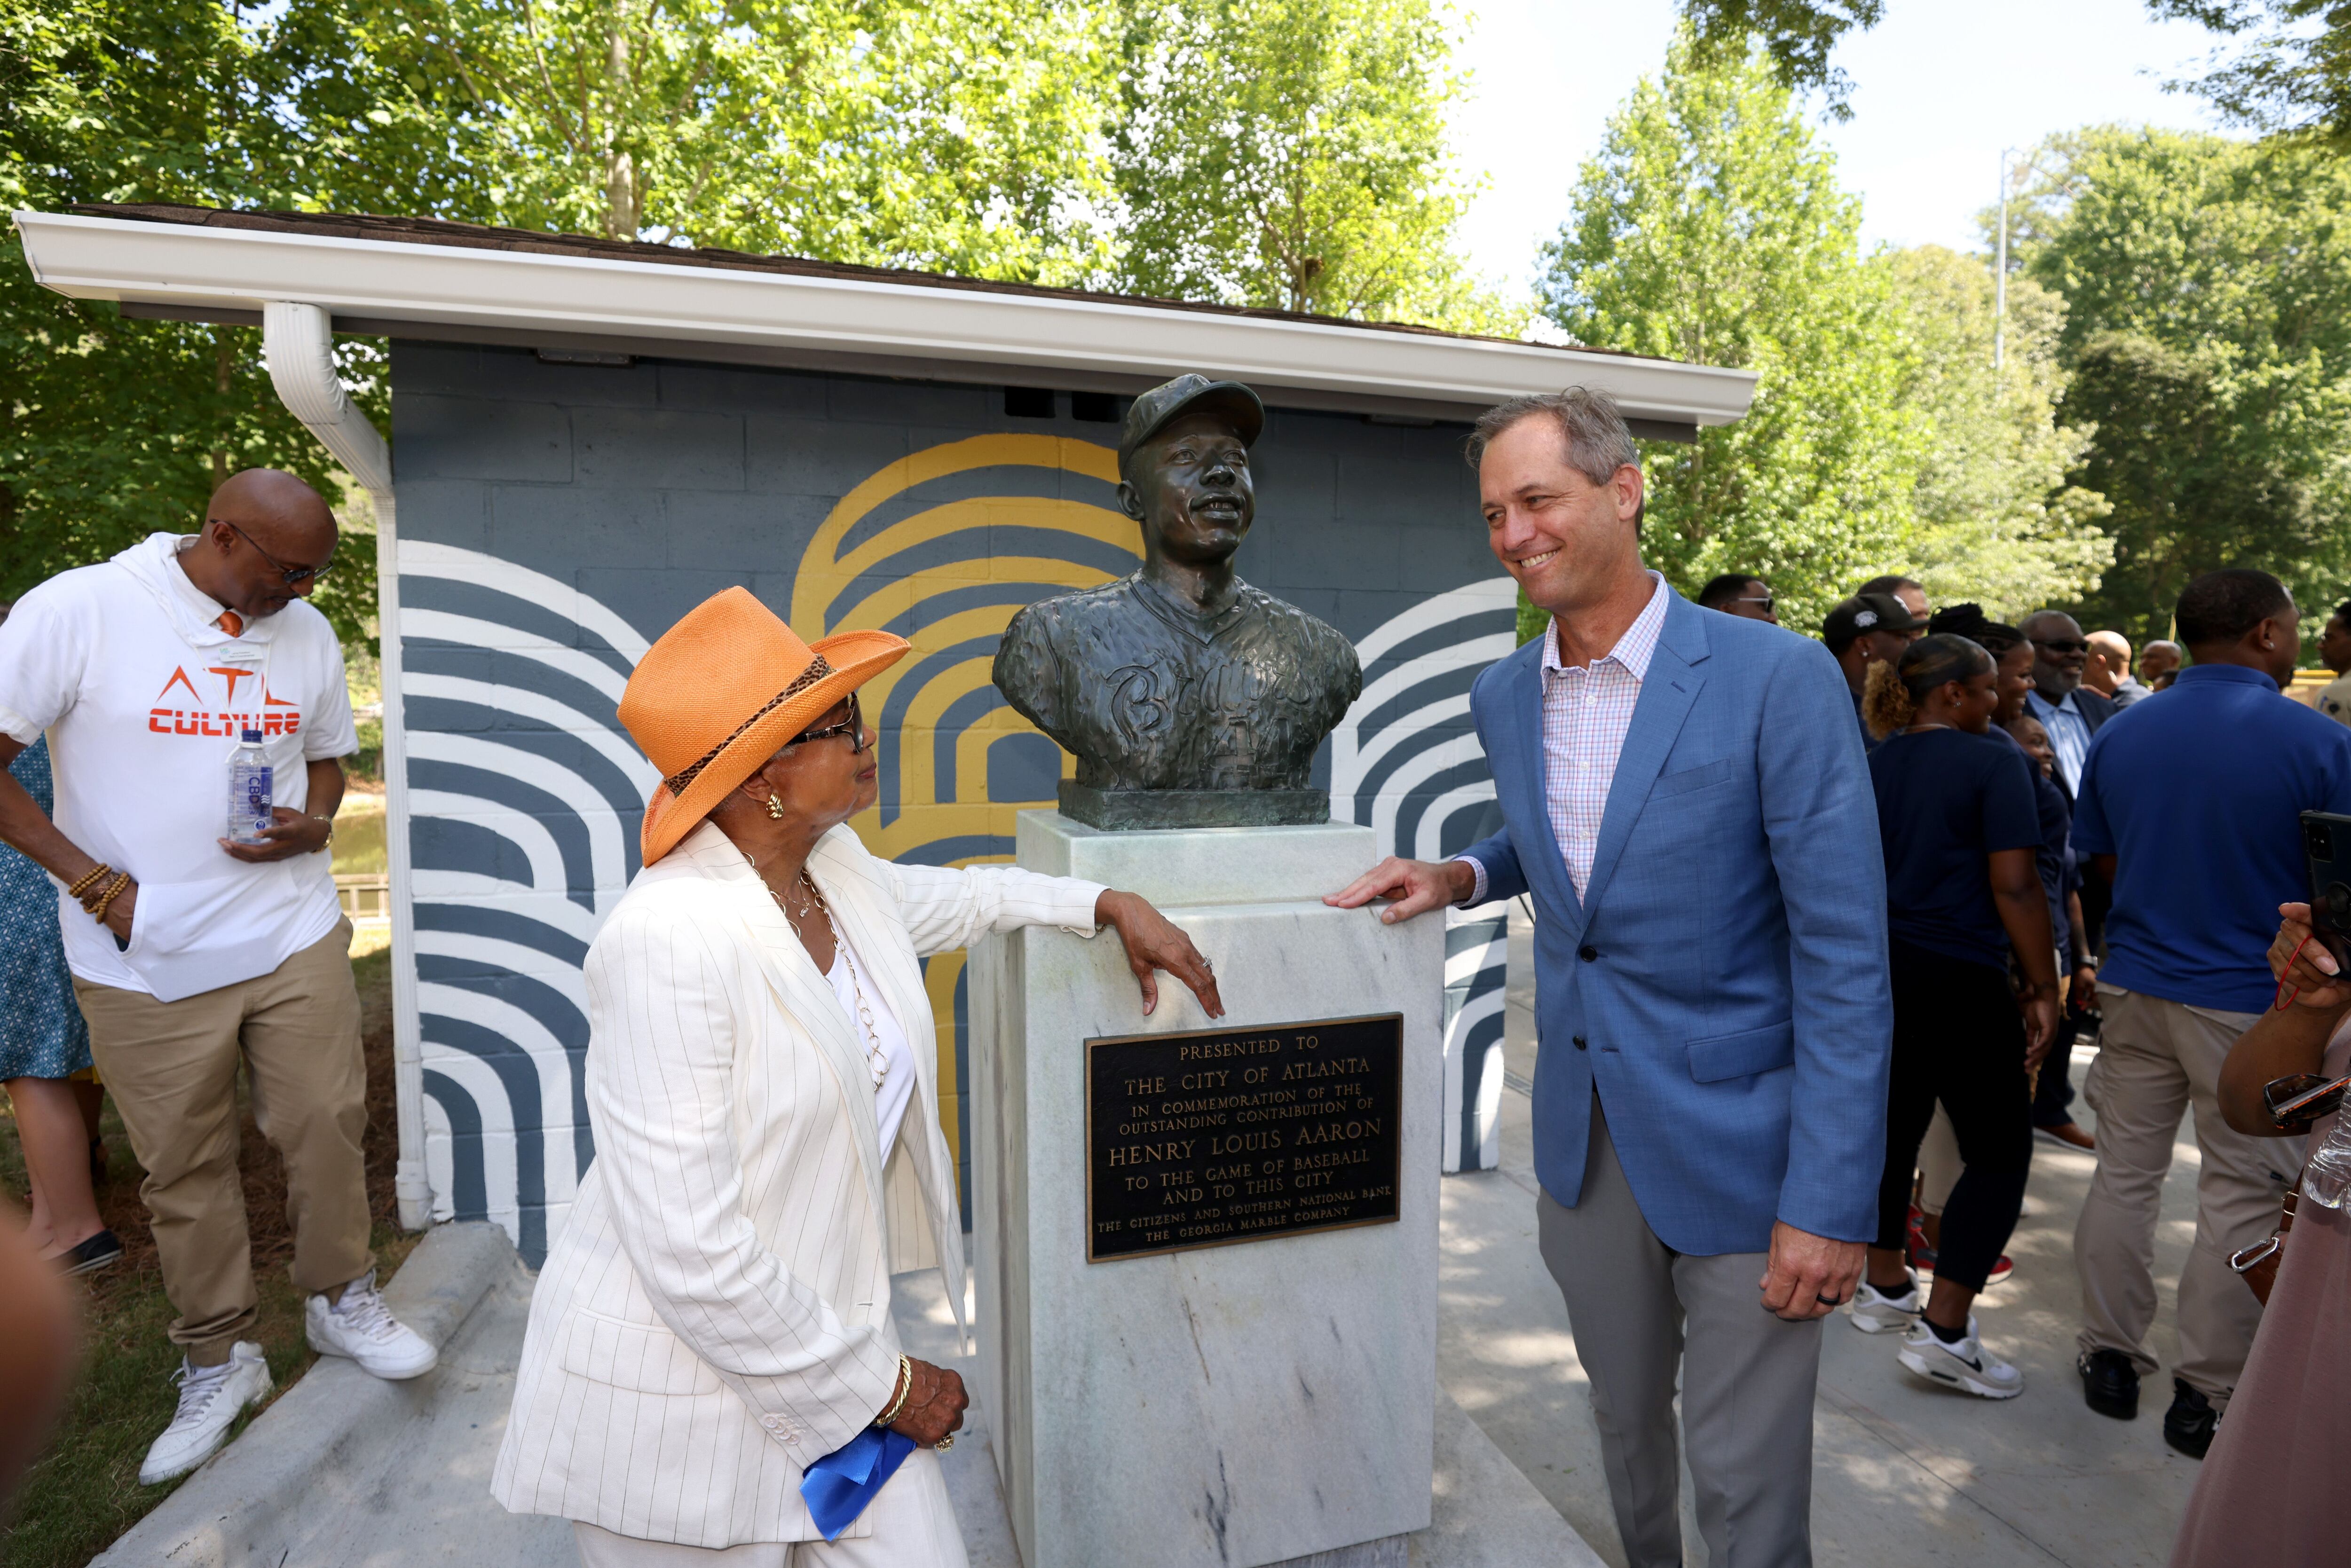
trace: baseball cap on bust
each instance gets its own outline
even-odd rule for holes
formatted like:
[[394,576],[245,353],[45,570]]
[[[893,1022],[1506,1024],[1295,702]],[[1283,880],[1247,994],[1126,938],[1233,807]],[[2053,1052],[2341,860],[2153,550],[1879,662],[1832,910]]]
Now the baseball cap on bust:
[[1119,466],[1123,470],[1136,448],[1177,418],[1191,413],[1222,413],[1231,421],[1245,447],[1253,446],[1264,428],[1265,415],[1261,401],[1249,386],[1231,381],[1214,382],[1198,373],[1186,373],[1138,395],[1128,409],[1118,450]]
[[1859,635],[1870,632],[1906,632],[1923,629],[1927,623],[1913,617],[1903,602],[1889,594],[1863,594],[1841,601],[1830,611],[1823,622],[1823,638],[1834,649],[1844,647]]

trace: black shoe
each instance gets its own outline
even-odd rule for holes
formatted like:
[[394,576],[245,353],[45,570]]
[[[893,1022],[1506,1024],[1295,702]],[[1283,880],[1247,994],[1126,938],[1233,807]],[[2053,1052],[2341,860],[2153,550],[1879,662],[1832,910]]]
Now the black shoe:
[[68,1277],[89,1273],[114,1263],[123,1256],[124,1249],[118,1237],[110,1229],[102,1229],[53,1260]]
[[2140,1377],[2130,1358],[2120,1351],[2105,1349],[2082,1354],[2076,1364],[2082,1377],[2085,1403],[2094,1412],[2120,1420],[2135,1419],[2137,1413]]
[[2200,1460],[2206,1456],[2215,1435],[2219,1416],[2206,1396],[2175,1378],[2175,1397],[2164,1418],[2164,1438],[2170,1447],[2183,1454]]

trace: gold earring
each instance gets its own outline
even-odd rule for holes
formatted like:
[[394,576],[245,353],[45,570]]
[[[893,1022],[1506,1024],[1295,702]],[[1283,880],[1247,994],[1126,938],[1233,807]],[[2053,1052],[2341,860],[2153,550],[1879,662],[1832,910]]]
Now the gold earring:
[[781,821],[785,814],[779,796],[771,792],[767,807],[768,815],[771,820]]

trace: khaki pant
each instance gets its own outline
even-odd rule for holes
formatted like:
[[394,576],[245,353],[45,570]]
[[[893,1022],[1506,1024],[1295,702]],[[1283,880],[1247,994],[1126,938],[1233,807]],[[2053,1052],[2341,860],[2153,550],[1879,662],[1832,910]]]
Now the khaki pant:
[[2096,1115],[2096,1171],[2078,1220],[2074,1249],[2084,1295],[2083,1352],[2113,1349],[2128,1354],[2143,1376],[2157,1369],[2147,1342],[2158,1306],[2153,1270],[2153,1238],[2180,1121],[2191,1104],[2200,1157],[2196,1233],[2177,1291],[2179,1358],[2175,1375],[2222,1406],[2241,1374],[2262,1313],[2258,1302],[2226,1261],[2232,1251],[2269,1236],[2301,1151],[2291,1140],[2252,1138],[2227,1127],[2216,1101],[2217,1073],[2231,1046],[2260,1016],[2191,1007],[2101,984],[2098,988],[2104,1019],[2097,1055],[2087,1072],[2083,1093]]
[[239,1119],[235,1083],[240,1058],[246,1067],[256,1123],[284,1159],[296,1248],[292,1281],[305,1294],[328,1291],[363,1275],[372,1267],[361,1144],[366,1121],[359,1005],[349,963],[350,924],[342,920],[328,936],[291,956],[271,974],[166,1004],[145,993],[75,981],[76,995],[89,1023],[93,1053],[147,1177],[142,1186],[168,1297],[179,1314],[168,1333],[196,1365],[223,1364],[237,1338],[250,1337],[257,1309],[238,1165]]

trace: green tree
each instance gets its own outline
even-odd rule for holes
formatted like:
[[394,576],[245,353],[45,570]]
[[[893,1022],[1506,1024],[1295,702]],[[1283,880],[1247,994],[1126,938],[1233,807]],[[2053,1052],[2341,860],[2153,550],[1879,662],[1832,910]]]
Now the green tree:
[[[193,529],[211,489],[231,471],[252,465],[286,467],[337,496],[333,464],[270,391],[254,329],[125,319],[112,305],[73,303],[34,284],[13,233],[0,254],[0,599],[11,599],[58,570],[103,559],[157,528]],[[233,202],[267,193],[272,172],[286,166],[276,120],[249,111],[270,72],[249,34],[211,0],[79,0],[61,5],[37,0],[0,0],[0,205],[54,208],[89,198]],[[373,612],[372,571],[343,572],[328,604],[347,638],[358,637]]]
[[1647,558],[1686,591],[1721,570],[1750,571],[1772,582],[1788,624],[1811,629],[1853,583],[1903,561],[1928,427],[1902,397],[1914,373],[1888,270],[1858,253],[1859,201],[1838,188],[1833,155],[1819,144],[1761,52],[1730,64],[1704,63],[1687,34],[1673,46],[1662,78],[1643,81],[1611,121],[1601,152],[1581,171],[1570,221],[1544,252],[1546,312],[1578,342],[1759,372],[1751,412],[1730,426],[1702,430],[1695,445],[1648,444]]
[[1703,62],[1714,67],[1740,62],[1759,43],[1771,59],[1781,84],[1795,90],[1817,89],[1823,93],[1831,118],[1849,120],[1850,78],[1829,63],[1834,47],[1848,31],[1866,30],[1883,18],[1884,0],[1681,0],[1680,9]]
[[2334,601],[2351,572],[2351,480],[2341,456],[2351,439],[2351,167],[2312,148],[2107,127],[2059,140],[2025,224],[2024,269],[2067,303],[2060,346],[2074,373],[2067,416],[2096,430],[2077,477],[2109,500],[2116,559],[2083,606],[2095,619],[2159,635],[2187,580],[2222,566],[2253,566],[2278,573],[2307,605]]
[[[400,210],[533,228],[946,270],[968,275],[1063,281],[1101,262],[1101,246],[1085,204],[1105,193],[1100,120],[1109,90],[1107,30],[1092,11],[1058,0],[996,0],[942,7],[892,0],[299,0],[288,21],[348,27],[368,106],[355,117],[311,116],[366,197],[402,192]],[[350,204],[336,189],[319,204]],[[314,95],[342,84],[305,84]]]
[[2351,11],[2337,0],[2148,0],[2154,15],[2196,21],[2223,35],[2248,39],[2241,51],[2191,85],[2228,116],[2263,131],[2316,142],[2338,152],[2351,150]]
[[1450,65],[1451,19],[1429,0],[1146,0],[1131,7],[1123,51],[1125,99],[1111,135],[1111,162],[1123,216],[1112,286],[1144,294],[1366,319],[1398,319],[1515,334],[1525,319],[1470,282],[1454,246],[1454,229],[1468,197],[1451,170],[1443,118],[1467,85]]
[[2029,278],[2010,280],[2003,364],[1993,369],[1994,277],[1984,258],[1926,246],[1885,257],[1913,354],[1900,401],[1926,420],[1929,431],[1912,497],[1915,522],[1907,559],[1934,603],[1976,601],[1995,615],[2013,616],[2092,592],[2113,555],[2113,545],[2093,522],[2108,509],[2102,496],[2067,482],[2091,444],[2091,434],[2059,423],[2070,379],[2058,355],[2064,304]]

